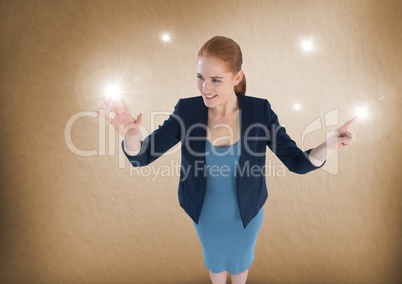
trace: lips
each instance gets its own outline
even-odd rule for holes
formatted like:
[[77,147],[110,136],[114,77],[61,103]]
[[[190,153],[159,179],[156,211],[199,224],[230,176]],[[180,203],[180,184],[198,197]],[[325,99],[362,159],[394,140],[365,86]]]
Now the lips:
[[208,96],[204,94],[205,97],[207,97],[205,98],[209,100],[215,98],[217,95]]

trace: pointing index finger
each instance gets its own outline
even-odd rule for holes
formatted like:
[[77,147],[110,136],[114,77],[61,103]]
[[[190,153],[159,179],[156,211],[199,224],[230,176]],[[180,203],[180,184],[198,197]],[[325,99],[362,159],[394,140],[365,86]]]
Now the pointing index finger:
[[345,131],[353,124],[358,120],[358,116],[356,116],[354,117],[341,126],[338,130],[341,131]]

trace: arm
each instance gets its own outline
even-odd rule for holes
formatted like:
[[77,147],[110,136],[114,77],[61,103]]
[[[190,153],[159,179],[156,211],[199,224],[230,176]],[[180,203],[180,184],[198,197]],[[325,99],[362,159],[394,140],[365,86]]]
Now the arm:
[[269,102],[265,99],[265,104],[266,124],[269,128],[270,137],[268,137],[267,145],[273,152],[284,164],[290,171],[300,174],[304,174],[316,169],[320,168],[326,163],[325,158],[323,162],[313,164],[309,158],[310,154],[313,149],[309,149],[305,151],[301,150],[286,132],[286,129],[280,125],[278,118],[274,111],[272,110]]
[[123,148],[128,155],[131,156],[136,156],[139,152],[140,151],[142,142],[138,134],[131,134],[129,129],[126,134],[123,140],[124,140],[123,145],[124,143],[124,148]]
[[340,148],[345,147],[352,145],[355,140],[355,135],[347,129],[356,121],[358,117],[354,117],[339,128],[331,135],[329,136],[327,140],[319,145],[310,152],[309,159],[312,164],[317,166],[321,164],[329,157],[331,153]]
[[314,166],[318,167],[326,161],[331,152],[331,150],[327,148],[327,142],[325,141],[313,149],[312,150],[308,156],[310,161]]
[[153,162],[181,140],[182,133],[182,122],[179,116],[181,98],[176,105],[172,114],[155,130],[142,141],[138,138],[133,138],[128,135],[121,142],[122,151],[134,167],[145,166]]

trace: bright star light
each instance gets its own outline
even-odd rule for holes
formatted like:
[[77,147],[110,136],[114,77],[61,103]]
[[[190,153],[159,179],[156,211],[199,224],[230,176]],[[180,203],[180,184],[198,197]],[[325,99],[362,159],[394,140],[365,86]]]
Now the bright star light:
[[301,46],[303,50],[303,51],[308,52],[310,52],[314,50],[314,46],[312,40],[308,39],[310,40],[302,40],[301,42]]
[[118,98],[121,92],[120,87],[116,84],[109,84],[106,89],[106,93],[109,98],[113,98],[114,99]]
[[168,34],[164,34],[162,37],[162,39],[165,43],[166,42],[170,41],[170,36]]
[[355,115],[359,117],[360,118],[364,118],[362,119],[368,118],[369,114],[367,108],[365,107],[360,106],[360,107],[355,108]]

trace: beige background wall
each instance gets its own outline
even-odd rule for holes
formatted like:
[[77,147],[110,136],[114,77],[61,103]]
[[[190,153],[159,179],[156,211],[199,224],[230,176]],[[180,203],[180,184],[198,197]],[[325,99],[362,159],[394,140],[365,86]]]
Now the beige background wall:
[[[82,117],[74,122],[69,133],[64,133],[69,120],[76,115],[90,115],[104,106],[101,100],[106,83],[119,79],[133,114],[143,113],[145,129],[152,131],[163,118],[152,124],[151,111],[171,112],[178,98],[199,95],[196,86],[196,54],[203,43],[216,34],[231,37],[240,44],[244,57],[243,68],[248,80],[247,95],[267,98],[294,140],[306,149],[322,143],[329,132],[352,117],[354,108],[359,105],[367,106],[369,118],[357,122],[351,129],[357,136],[355,144],[330,158],[327,167],[306,175],[296,175],[286,170],[285,176],[276,175],[283,165],[268,149],[267,164],[271,163],[273,173],[267,177],[269,196],[248,283],[396,283],[401,281],[402,252],[401,113],[401,84],[402,0],[307,1],[52,1],[4,1],[0,2],[1,185],[0,198],[0,283],[209,283],[208,269],[203,265],[202,250],[191,220],[180,207],[177,198],[178,175],[156,176],[132,171],[127,161],[122,167],[118,136],[110,140],[108,128],[101,128],[96,117]],[[156,160],[149,169],[172,169],[171,165],[180,163],[180,151]],[[299,40],[309,37],[317,44],[315,53],[304,54],[299,47]],[[96,150],[98,154],[91,156],[76,155],[68,146],[69,134],[74,146],[82,150]],[[303,132],[315,119],[321,119],[324,127],[303,137]],[[325,127],[325,114],[337,109],[337,125]],[[161,42],[161,35],[167,31],[173,39],[168,43]],[[293,103],[301,103],[301,111],[293,110]]]

